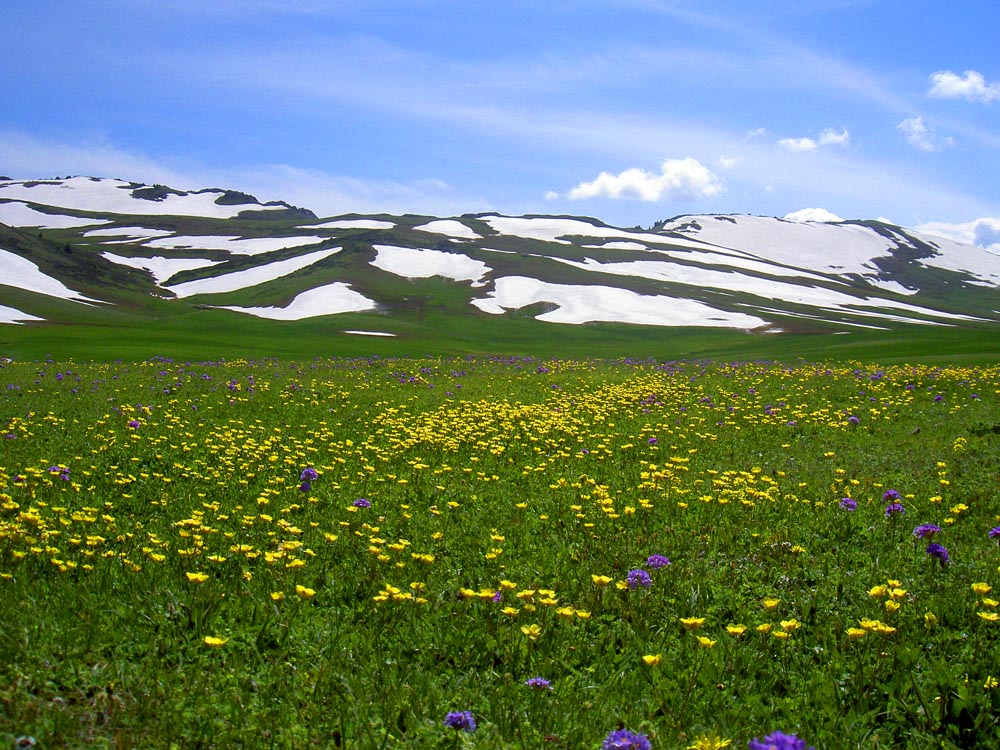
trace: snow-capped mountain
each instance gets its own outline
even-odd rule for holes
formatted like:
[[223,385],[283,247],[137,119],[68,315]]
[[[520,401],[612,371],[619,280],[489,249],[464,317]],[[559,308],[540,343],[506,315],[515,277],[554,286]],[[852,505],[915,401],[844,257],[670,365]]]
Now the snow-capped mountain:
[[786,331],[829,332],[914,326],[984,326],[1000,324],[1000,257],[980,248],[924,235],[880,221],[801,221],[744,215],[676,217],[646,230],[611,227],[591,218],[481,214],[447,218],[419,216],[348,216],[324,218],[282,202],[261,203],[245,193],[215,189],[189,192],[110,179],[77,177],[29,182],[0,180],[0,323],[74,322],[81,311],[156,316],[213,308],[243,315],[286,321],[364,313],[373,334],[392,335],[402,323],[432,311],[477,320],[511,315],[564,325],[606,322],[665,327],[731,328],[765,334]]

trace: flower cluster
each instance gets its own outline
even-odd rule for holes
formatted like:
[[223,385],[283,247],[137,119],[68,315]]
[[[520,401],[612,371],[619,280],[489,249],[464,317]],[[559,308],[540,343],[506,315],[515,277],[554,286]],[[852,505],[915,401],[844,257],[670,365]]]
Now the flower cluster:
[[468,711],[457,711],[448,713],[443,721],[443,725],[457,731],[465,731],[470,733],[476,731],[477,725],[472,712]]
[[609,733],[604,740],[601,746],[602,750],[651,750],[652,746],[650,741],[647,735],[633,732],[628,729],[622,728]]
[[792,734],[786,734],[780,731],[776,731],[764,737],[763,741],[755,738],[749,742],[748,750],[816,750],[811,746],[807,747],[805,741]]

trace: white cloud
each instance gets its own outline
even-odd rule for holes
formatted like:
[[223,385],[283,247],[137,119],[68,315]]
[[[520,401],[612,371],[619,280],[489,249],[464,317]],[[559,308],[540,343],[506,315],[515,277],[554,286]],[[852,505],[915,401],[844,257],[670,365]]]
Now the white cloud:
[[810,152],[815,151],[822,146],[837,146],[846,147],[850,145],[850,136],[847,129],[843,128],[838,131],[832,128],[822,130],[818,140],[809,137],[791,138],[783,138],[777,141],[778,145],[790,151],[797,152]]
[[838,132],[831,128],[827,128],[820,134],[819,145],[836,145],[845,147],[850,145],[850,137],[847,129],[843,128]]
[[980,72],[966,70],[964,76],[960,76],[950,71],[938,71],[931,76],[932,86],[928,93],[930,97],[953,99],[962,98],[972,102],[981,102],[986,103],[996,100],[1000,100],[1000,83],[987,84],[984,77]]
[[784,216],[785,220],[797,222],[840,222],[845,221],[840,217],[824,208],[805,208],[788,214]]
[[897,124],[897,128],[911,145],[921,151],[932,152],[939,150],[943,146],[950,146],[954,142],[952,138],[940,138],[934,129],[926,124],[921,116],[905,119]]
[[804,137],[800,138],[786,138],[780,139],[777,144],[791,151],[802,152],[814,151],[818,148],[818,144],[812,139]]
[[977,246],[994,253],[1000,254],[1000,218],[992,217],[983,217],[969,222],[961,223],[933,222],[914,227],[919,232],[938,236],[955,241]]
[[714,196],[722,192],[723,188],[717,177],[697,160],[691,157],[683,159],[668,159],[663,162],[659,175],[640,168],[630,168],[616,175],[602,171],[594,181],[580,183],[568,193],[569,200],[582,200],[601,197],[614,199],[633,198],[648,202],[655,202],[664,199],[687,200]]
[[733,167],[741,161],[741,157],[733,157],[722,155],[717,160],[717,164],[720,169],[729,169]]
[[973,239],[975,244],[993,252],[1000,253],[1000,219],[994,218],[982,218],[973,223]]

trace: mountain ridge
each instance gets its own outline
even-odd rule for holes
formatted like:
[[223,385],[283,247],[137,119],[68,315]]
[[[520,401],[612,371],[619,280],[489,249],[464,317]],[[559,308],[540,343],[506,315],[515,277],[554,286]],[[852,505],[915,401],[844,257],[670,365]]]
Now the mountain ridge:
[[612,324],[664,330],[721,328],[746,333],[840,333],[895,330],[901,327],[993,328],[1000,323],[1000,257],[981,248],[923,234],[879,220],[802,221],[745,214],[681,215],[659,221],[648,229],[613,227],[594,217],[474,213],[451,217],[354,213],[326,218],[279,200],[263,203],[248,193],[220,188],[187,191],[115,179],[80,176],[48,180],[0,180],[0,322],[33,328],[79,323],[79,317],[150,322],[207,311],[279,321],[292,327],[317,318],[334,329],[356,330],[362,322],[381,336],[411,336],[423,325],[425,338],[447,317],[472,333],[499,318],[537,326],[541,337],[569,326]]

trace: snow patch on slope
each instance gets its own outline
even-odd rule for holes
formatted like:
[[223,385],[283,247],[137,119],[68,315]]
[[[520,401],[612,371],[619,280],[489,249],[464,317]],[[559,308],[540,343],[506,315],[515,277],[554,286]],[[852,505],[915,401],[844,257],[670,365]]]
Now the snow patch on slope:
[[60,281],[42,272],[36,264],[16,254],[6,250],[0,249],[0,284],[18,288],[23,290],[37,293],[66,300],[93,302],[100,302],[87,297],[67,287]]
[[805,266],[817,271],[835,274],[857,274],[870,278],[879,271],[872,259],[891,256],[895,243],[866,227],[852,224],[830,224],[811,222],[796,222],[773,218],[740,215],[720,217],[712,216],[688,216],[677,219],[662,228],[668,231],[678,231],[706,242],[736,251],[748,256],[788,266]]
[[40,321],[45,319],[22,312],[15,308],[0,304],[0,323],[15,324],[20,324],[31,321]]
[[136,240],[159,238],[172,235],[173,231],[140,227],[114,227],[110,228],[92,230],[84,232],[83,236],[88,237],[122,237],[126,238],[123,242],[130,242]]
[[133,196],[133,191],[144,186],[136,186],[120,180],[83,177],[75,177],[65,180],[32,183],[13,182],[0,185],[0,197],[74,210],[131,215],[179,215],[212,218],[233,218],[243,211],[250,210],[257,211],[283,209],[285,206],[265,206],[258,204],[220,205],[214,202],[223,193],[214,191],[210,192],[177,194],[172,192],[166,195],[160,200],[150,200]]
[[303,236],[268,238],[244,238],[229,236],[178,236],[158,239],[145,243],[145,247],[169,249],[222,250],[234,255],[245,255],[252,256],[280,250],[310,245],[329,239],[317,236]]
[[367,229],[371,230],[392,229],[395,225],[393,222],[380,220],[366,219],[357,219],[355,220],[334,220],[319,224],[306,225],[298,227],[300,229]]
[[568,245],[572,244],[569,240],[559,239],[566,236],[578,236],[600,238],[619,238],[641,243],[669,244],[704,249],[704,243],[678,238],[667,237],[657,234],[636,232],[610,227],[597,226],[581,220],[550,217],[521,217],[488,216],[481,218],[493,229],[501,234]]
[[340,251],[340,246],[318,251],[301,256],[212,277],[195,280],[164,287],[179,297],[185,297],[201,294],[211,294],[231,292],[250,287],[286,276],[320,261]]
[[373,245],[378,255],[370,264],[380,269],[407,278],[425,278],[440,276],[458,281],[471,281],[473,286],[481,286],[483,276],[492,270],[485,263],[462,254],[426,249],[407,248],[383,245]]
[[120,256],[106,251],[102,257],[117,264],[148,271],[159,285],[181,271],[192,270],[222,263],[224,261],[213,261],[208,259],[194,258],[167,258],[160,256],[156,256],[149,258]]
[[968,274],[974,277],[979,285],[1000,287],[1000,256],[980,247],[937,236],[925,235],[907,229],[907,234],[938,249],[938,253],[932,257],[920,258],[917,262],[926,266]]
[[349,312],[357,312],[375,309],[375,303],[361,294],[351,289],[348,283],[336,282],[311,289],[298,295],[285,307],[253,307],[221,306],[225,309],[253,315],[257,317],[279,320],[295,320]]
[[36,227],[44,229],[56,229],[75,228],[110,223],[105,219],[90,219],[60,215],[49,214],[37,211],[24,203],[15,201],[13,202],[0,203],[0,223],[15,227]]
[[567,285],[550,283],[527,277],[513,276],[497,278],[494,289],[487,298],[472,299],[472,304],[485,313],[502,314],[509,309],[516,309],[543,302],[557,305],[557,309],[537,316],[538,320],[556,323],[579,324],[590,322],[616,322],[660,326],[689,326],[751,329],[766,325],[766,321],[751,315],[721,311],[699,302],[665,296],[649,296],[614,287],[590,285]]
[[419,226],[413,227],[414,231],[420,231],[445,235],[451,237],[470,240],[481,239],[481,236],[458,220],[436,220]]

